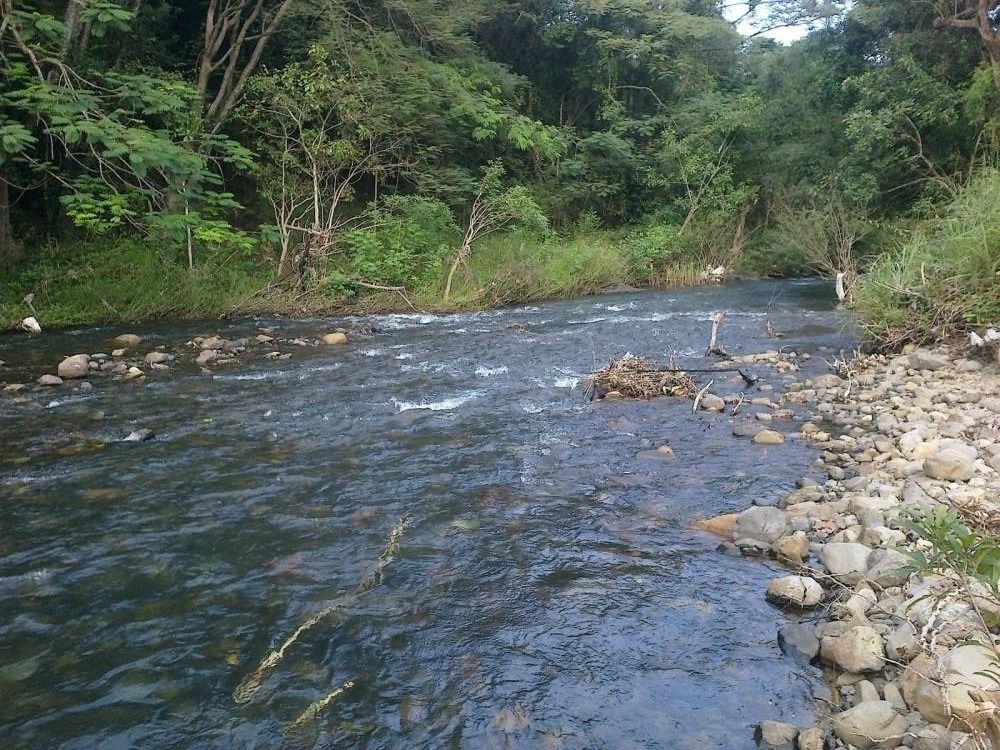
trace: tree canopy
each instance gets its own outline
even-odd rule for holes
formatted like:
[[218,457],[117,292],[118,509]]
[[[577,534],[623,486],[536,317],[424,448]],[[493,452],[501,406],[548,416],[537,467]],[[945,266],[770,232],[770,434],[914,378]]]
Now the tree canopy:
[[7,74],[0,90],[0,266],[15,266],[28,246],[85,232],[133,232],[174,248],[192,269],[212,248],[263,253],[276,244],[275,276],[341,259],[340,271],[376,268],[358,237],[412,199],[450,212],[449,231],[475,223],[487,174],[492,196],[519,195],[557,231],[592,216],[603,227],[661,226],[672,247],[710,235],[723,244],[779,224],[780,217],[835,204],[877,222],[933,212],[995,148],[1000,37],[987,0],[955,2],[771,0],[745,4],[763,29],[808,22],[815,31],[789,46],[738,32],[725,4],[711,0],[465,0],[448,4],[429,0],[84,0],[0,1],[0,59]]

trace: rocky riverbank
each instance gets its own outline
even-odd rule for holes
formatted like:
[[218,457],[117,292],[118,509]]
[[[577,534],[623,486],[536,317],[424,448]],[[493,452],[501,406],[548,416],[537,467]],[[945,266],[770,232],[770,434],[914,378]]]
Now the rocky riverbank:
[[[788,438],[810,440],[823,451],[816,467],[829,478],[822,483],[807,479],[774,506],[760,505],[698,524],[725,537],[724,546],[735,553],[772,555],[790,565],[789,575],[771,581],[765,595],[778,605],[802,613],[801,623],[785,626],[777,636],[784,652],[794,658],[824,665],[831,687],[829,716],[818,726],[801,728],[777,722],[764,721],[756,732],[759,748],[791,750],[821,750],[829,747],[940,750],[947,748],[1000,748],[1000,670],[996,646],[1000,612],[995,575],[1000,569],[1000,549],[989,541],[982,548],[979,566],[987,585],[975,576],[913,563],[913,552],[935,558],[931,543],[913,528],[912,518],[931,518],[951,546],[987,539],[1000,528],[1000,374],[997,363],[968,358],[955,349],[911,349],[893,358],[863,358],[835,363],[838,373],[788,383],[781,402],[808,409],[814,416]],[[755,419],[737,421],[733,433],[752,434],[765,426]],[[973,533],[962,540],[956,530],[961,522]]]

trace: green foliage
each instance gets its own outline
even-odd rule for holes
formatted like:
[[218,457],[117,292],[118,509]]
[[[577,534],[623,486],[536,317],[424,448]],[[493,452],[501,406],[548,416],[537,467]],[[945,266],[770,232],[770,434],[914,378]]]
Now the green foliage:
[[363,218],[364,228],[350,231],[344,238],[349,257],[345,270],[347,277],[380,285],[414,287],[426,282],[439,273],[454,244],[458,241],[460,232],[448,207],[442,201],[414,196],[391,196],[370,207]]
[[1000,286],[996,282],[1000,267],[1000,215],[994,209],[1000,197],[1000,171],[985,170],[949,205],[946,213],[911,234],[898,250],[884,254],[862,278],[857,301],[865,330],[872,338],[886,345],[928,340],[967,325],[993,324],[1000,319]]
[[59,246],[49,245],[36,252],[32,264],[18,273],[0,276],[0,327],[14,326],[25,314],[19,302],[27,293],[34,293],[33,307],[43,326],[51,327],[103,321],[135,321],[169,318],[218,317],[243,304],[253,293],[266,286],[270,269],[246,253],[233,253],[226,250],[206,251],[202,262],[192,272],[175,251],[151,249],[149,243],[110,234],[92,242],[74,244],[72,255]]
[[902,519],[902,525],[932,545],[929,551],[908,551],[912,569],[922,573],[958,574],[962,582],[976,581],[984,586],[990,593],[995,602],[1000,603],[1000,539],[993,535],[970,529],[949,505],[941,504],[934,507],[912,511]]
[[682,252],[680,227],[675,224],[662,224],[656,223],[648,226],[631,231],[621,243],[633,274],[651,284],[665,265],[678,259]]

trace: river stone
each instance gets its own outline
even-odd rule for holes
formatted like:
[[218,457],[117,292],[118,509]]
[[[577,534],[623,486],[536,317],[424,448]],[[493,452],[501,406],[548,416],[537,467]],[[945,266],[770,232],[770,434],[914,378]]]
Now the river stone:
[[739,421],[735,422],[732,428],[732,434],[737,437],[752,437],[766,428],[758,421],[747,421]]
[[90,356],[87,354],[76,354],[65,358],[59,364],[57,370],[58,374],[61,378],[68,379],[83,378],[88,375],[90,367]]
[[823,750],[827,747],[826,740],[826,733],[820,727],[812,727],[800,732],[797,741],[797,750]]
[[903,743],[908,726],[907,720],[897,712],[889,702],[883,701],[866,701],[832,717],[833,731],[841,741],[860,750],[866,750],[870,748],[894,748]]
[[797,662],[803,664],[811,663],[819,654],[820,648],[820,642],[815,633],[814,628],[800,624],[788,624],[778,629],[778,644],[784,654],[789,656]]
[[738,518],[738,514],[733,514],[725,514],[707,519],[703,519],[693,522],[692,527],[707,531],[732,541],[734,528]]
[[142,339],[139,335],[128,333],[121,334],[112,339],[112,343],[127,347],[133,347],[141,343]]
[[802,564],[809,555],[809,541],[807,536],[804,531],[799,530],[790,535],[781,537],[772,544],[779,559],[790,563],[796,565]]
[[132,431],[122,439],[122,442],[142,442],[152,440],[155,436],[152,430],[147,428],[142,428]]
[[923,472],[930,478],[949,481],[968,481],[975,475],[975,469],[972,459],[957,450],[948,448],[924,459]]
[[62,378],[51,374],[44,374],[38,378],[36,382],[40,385],[45,386],[56,386],[64,384]]
[[904,455],[909,456],[915,452],[924,442],[924,436],[922,431],[918,429],[912,429],[899,437],[898,442],[899,449]]
[[838,375],[831,373],[821,375],[812,379],[811,383],[814,388],[839,388],[845,382]]
[[816,606],[822,601],[824,592],[820,584],[813,579],[806,576],[786,576],[781,578],[773,579],[767,584],[766,599],[779,604],[788,604],[804,608]]
[[824,545],[820,552],[820,559],[831,575],[839,581],[848,585],[853,585],[859,581],[868,570],[868,558],[872,551],[868,546],[854,542],[831,542]]
[[725,407],[725,400],[716,394],[707,393],[702,396],[700,405],[703,410],[710,411],[722,411]]
[[901,585],[907,581],[911,571],[906,567],[913,562],[908,556],[896,549],[879,548],[873,551],[868,558],[868,569],[864,578],[883,588]]
[[174,355],[165,352],[157,351],[149,352],[145,357],[145,361],[149,364],[153,365],[158,364],[164,364],[175,359]]
[[849,673],[861,673],[881,670],[885,663],[885,655],[883,641],[878,632],[868,625],[860,625],[848,629],[839,636],[822,638],[821,653],[824,662],[832,663]]
[[794,725],[770,720],[764,720],[757,727],[755,731],[755,740],[758,748],[765,750],[795,750],[795,741],[799,731]]
[[952,715],[962,720],[968,730],[983,731],[988,713],[988,705],[974,699],[973,695],[982,694],[996,706],[1000,705],[1000,685],[997,680],[997,656],[992,650],[980,645],[964,645],[953,649],[943,658],[942,671],[944,675],[946,705],[950,706]]
[[758,506],[752,506],[738,514],[733,533],[734,540],[749,539],[770,544],[785,534],[787,526],[785,512],[776,507]]
[[763,429],[756,433],[752,439],[755,444],[766,445],[776,445],[784,443],[784,437],[777,431],[769,429]]
[[202,366],[207,364],[219,356],[219,352],[215,349],[203,349],[195,359],[195,363]]
[[935,659],[927,653],[919,653],[907,666],[898,679],[897,683],[908,706],[919,713],[928,722],[947,725],[950,720],[945,704]]
[[947,367],[950,363],[949,358],[922,349],[918,349],[907,357],[907,366],[912,369],[919,370],[926,370],[935,371]]
[[346,334],[338,331],[326,334],[322,338],[323,343],[333,345],[346,344],[348,341]]

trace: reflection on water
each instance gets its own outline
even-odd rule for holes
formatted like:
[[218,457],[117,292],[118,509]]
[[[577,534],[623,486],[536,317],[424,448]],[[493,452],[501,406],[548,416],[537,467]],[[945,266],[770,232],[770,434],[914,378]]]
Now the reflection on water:
[[[686,527],[693,518],[736,510],[789,489],[815,456],[797,442],[766,448],[735,439],[727,415],[691,413],[690,403],[665,400],[589,404],[581,396],[585,374],[626,351],[697,367],[715,309],[728,309],[722,340],[734,354],[773,348],[763,332],[767,321],[785,335],[780,344],[802,351],[849,346],[826,290],[809,283],[753,282],[720,288],[613,295],[478,314],[381,316],[363,321],[377,331],[346,347],[297,348],[287,361],[248,360],[206,376],[180,367],[137,383],[94,379],[93,390],[64,389],[0,400],[0,738],[11,748],[267,748],[289,746],[333,748],[750,748],[753,725],[766,717],[809,725],[815,673],[781,658],[775,637],[784,615],[763,602],[763,588],[779,567],[721,555],[714,539]],[[106,350],[115,330],[0,338],[1,379],[21,368],[49,369],[66,353]],[[280,337],[313,337],[344,321],[263,321],[149,328],[150,348],[210,332],[233,338],[267,325]],[[233,702],[234,688],[331,601],[339,604],[294,638],[246,705]],[[404,513],[412,517],[376,586],[358,587],[385,558],[386,536]],[[347,680],[355,684],[288,734],[289,724]],[[155,441],[117,442],[140,426],[155,430]],[[767,375],[760,385],[780,387],[778,376]]]

